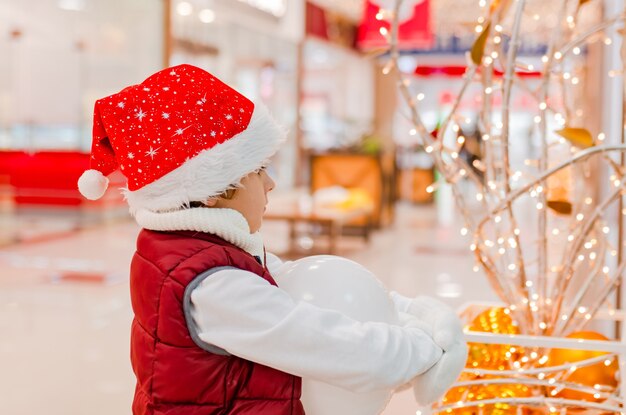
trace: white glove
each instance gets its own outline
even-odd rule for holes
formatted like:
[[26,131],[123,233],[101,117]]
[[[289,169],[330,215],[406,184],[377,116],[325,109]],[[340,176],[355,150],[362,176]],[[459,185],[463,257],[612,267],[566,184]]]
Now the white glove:
[[447,305],[433,298],[424,296],[419,296],[411,300],[408,310],[408,313],[416,317],[423,323],[430,326],[430,331],[435,342],[441,348],[446,351],[457,343],[464,343],[464,339],[462,323],[454,311]]
[[[408,313],[400,312],[398,313],[399,321],[400,325],[404,328],[415,328],[419,329],[425,333],[432,338],[432,329],[430,325],[423,322],[415,316]],[[408,382],[395,388],[396,393],[407,389],[413,386],[413,381],[415,378]],[[426,373],[429,369],[423,373]],[[440,351],[442,354],[443,355],[442,351]],[[440,361],[440,357],[438,361]],[[431,368],[435,366],[433,365]]]
[[439,400],[456,380],[465,366],[468,350],[464,339],[462,323],[454,311],[443,303],[433,298],[421,296],[410,301],[408,312],[419,320],[421,324],[428,325],[434,341],[444,352],[440,360],[428,371],[418,376],[412,381],[414,396],[418,403],[423,406],[428,406]]
[[424,406],[429,406],[435,402],[439,401],[450,387],[457,379],[465,366],[468,350],[465,341],[452,344],[443,354],[440,360],[430,369],[426,372],[413,379],[413,391],[415,398],[419,405]]

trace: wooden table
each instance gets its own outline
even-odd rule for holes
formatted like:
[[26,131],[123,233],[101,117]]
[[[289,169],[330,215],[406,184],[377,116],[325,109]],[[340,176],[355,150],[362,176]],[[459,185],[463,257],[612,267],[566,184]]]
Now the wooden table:
[[267,210],[264,216],[264,220],[276,220],[289,222],[289,252],[295,252],[297,235],[296,227],[297,223],[319,224],[328,228],[328,253],[334,255],[337,251],[337,243],[342,234],[343,228],[356,220],[365,220],[363,236],[369,242],[370,222],[373,208],[369,207],[346,209],[341,209],[326,207],[315,207],[310,196],[299,192],[294,192],[277,196],[271,195]]

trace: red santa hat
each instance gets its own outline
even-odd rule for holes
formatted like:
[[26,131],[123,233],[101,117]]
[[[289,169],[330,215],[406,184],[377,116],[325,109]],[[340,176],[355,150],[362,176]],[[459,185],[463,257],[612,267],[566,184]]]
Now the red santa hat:
[[206,71],[190,65],[180,65],[157,72],[140,84],[128,87],[120,92],[97,101],[95,105],[90,169],[84,172],[77,183],[80,191],[87,199],[96,200],[103,195],[108,185],[107,176],[119,168],[129,181],[124,193],[132,214],[139,210],[164,211],[175,209],[194,201],[201,201],[235,187],[244,176],[268,163],[285,137],[285,132],[271,117],[264,106],[254,103]]

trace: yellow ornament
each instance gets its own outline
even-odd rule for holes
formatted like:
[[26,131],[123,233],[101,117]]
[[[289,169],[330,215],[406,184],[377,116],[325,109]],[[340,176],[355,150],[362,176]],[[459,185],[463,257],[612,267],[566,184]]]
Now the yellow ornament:
[[[476,386],[452,388],[442,400],[442,404],[446,405],[455,404],[458,402],[468,403],[469,402],[477,402],[476,405],[460,408],[455,408],[450,411],[443,412],[459,415],[477,415],[482,414],[505,415],[518,415],[517,406],[504,403],[481,405],[480,401],[488,400],[498,398],[519,398],[532,396],[532,392],[530,388],[524,385],[512,383],[510,384],[476,385]],[[530,415],[530,410],[526,408],[522,408],[522,414],[526,415]],[[494,377],[485,377],[480,379],[489,379]]]
[[[510,369],[510,362],[517,361],[523,354],[523,350],[518,347],[513,347],[509,345],[493,344],[469,343],[468,359],[465,367],[472,368],[498,370]],[[519,328],[514,322],[505,308],[499,307],[495,307],[487,310],[478,315],[468,327],[471,331],[495,333],[496,334],[519,334]]]
[[[590,366],[582,367],[564,376],[563,380],[576,383],[590,387],[598,384],[616,388],[618,382],[616,376],[618,369],[617,359],[611,358],[606,360]],[[563,349],[553,349],[549,354],[548,366],[557,366],[572,363],[600,356],[605,355],[605,352]],[[554,396],[570,399],[582,400],[600,402],[601,398],[596,399],[590,394],[569,389],[564,389]],[[609,339],[599,333],[588,331],[583,331],[570,334],[566,338],[593,340],[602,340],[606,341]]]

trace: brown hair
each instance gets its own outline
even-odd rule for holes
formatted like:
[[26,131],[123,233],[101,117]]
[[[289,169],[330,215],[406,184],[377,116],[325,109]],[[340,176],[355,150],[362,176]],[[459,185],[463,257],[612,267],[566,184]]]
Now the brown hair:
[[[230,188],[232,189],[228,189],[221,194],[216,197],[219,197],[227,200],[231,200],[234,196],[236,192],[237,188]],[[207,206],[203,203],[205,202],[197,201],[193,201],[189,202],[189,207],[192,208],[204,207]]]

